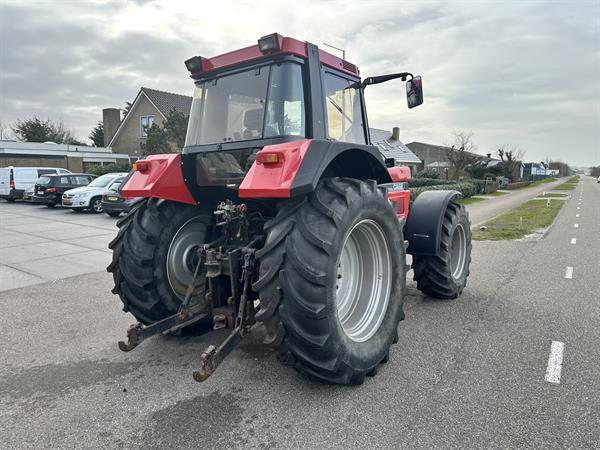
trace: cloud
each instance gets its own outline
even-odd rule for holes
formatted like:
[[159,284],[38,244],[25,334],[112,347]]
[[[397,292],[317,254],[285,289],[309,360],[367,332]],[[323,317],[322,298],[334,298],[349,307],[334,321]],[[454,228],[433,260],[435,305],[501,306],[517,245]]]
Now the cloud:
[[513,142],[526,150],[526,159],[539,160],[547,156],[579,165],[600,163],[600,69],[599,30],[600,2],[578,2],[576,6],[554,2],[429,2],[425,3],[357,2],[265,2],[245,1],[212,3],[210,9],[195,1],[129,1],[4,3],[0,4],[0,120],[5,123],[35,115],[63,120],[82,139],[100,118],[103,107],[119,107],[132,100],[141,86],[188,94],[192,87],[182,62],[193,54],[210,56],[252,44],[258,37],[276,31],[321,45],[325,42],[346,49],[347,59],[357,64],[364,76],[407,70],[424,75],[425,105],[408,112],[405,105],[404,87],[400,81],[369,87],[366,93],[371,127],[388,128],[400,125],[403,140],[443,143],[455,129],[471,130],[481,152],[493,151],[500,143]]

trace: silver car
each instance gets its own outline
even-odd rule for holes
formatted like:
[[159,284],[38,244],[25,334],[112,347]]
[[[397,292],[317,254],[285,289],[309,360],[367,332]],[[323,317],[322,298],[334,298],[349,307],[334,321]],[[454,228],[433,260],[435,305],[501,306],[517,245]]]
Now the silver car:
[[119,178],[123,179],[129,174],[125,172],[123,173],[110,173],[101,176],[92,181],[89,185],[69,190],[64,193],[62,197],[62,203],[63,207],[67,207],[76,211],[89,210],[94,213],[99,213],[103,212],[102,197],[112,182]]

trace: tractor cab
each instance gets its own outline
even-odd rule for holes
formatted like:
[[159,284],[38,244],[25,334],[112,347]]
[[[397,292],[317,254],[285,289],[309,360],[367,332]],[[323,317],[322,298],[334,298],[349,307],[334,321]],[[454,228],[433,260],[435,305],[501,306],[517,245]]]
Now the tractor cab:
[[[395,74],[361,80],[356,66],[324,51],[311,44],[273,33],[260,39],[256,45],[211,58],[196,56],[184,62],[195,85],[186,139],[181,158],[183,178],[191,196],[196,202],[228,198],[239,195],[246,198],[266,197],[271,198],[290,197],[313,188],[319,178],[296,177],[302,168],[319,177],[325,172],[332,175],[345,176],[369,176],[381,182],[392,181],[387,173],[384,160],[377,148],[371,145],[363,92],[366,86],[395,78],[410,79],[409,108],[422,103],[421,79],[406,73]],[[324,159],[313,155],[305,162],[306,150],[299,160],[293,154],[308,141],[312,142],[310,151],[329,156]],[[256,155],[273,150],[267,162]],[[277,186],[264,185],[266,179],[276,179]],[[126,193],[135,188],[134,181],[125,188]],[[129,195],[147,196],[138,190]],[[264,168],[279,169],[275,177],[272,169],[265,172]],[[282,186],[283,180],[289,180],[289,186]],[[318,171],[310,164],[320,164]],[[247,177],[255,165],[255,173]],[[171,199],[183,201],[183,197]]]

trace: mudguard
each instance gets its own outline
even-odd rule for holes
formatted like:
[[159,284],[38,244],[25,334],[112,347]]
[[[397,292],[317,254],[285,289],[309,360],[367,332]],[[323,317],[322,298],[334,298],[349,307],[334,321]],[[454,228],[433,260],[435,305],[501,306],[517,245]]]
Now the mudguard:
[[[241,184],[239,190],[239,198],[290,198],[312,192],[325,172],[336,159],[341,162],[334,172],[336,176],[342,176],[360,179],[375,179],[379,184],[392,182],[392,179],[385,166],[383,157],[379,152],[376,147],[342,142],[312,139],[305,139],[265,147],[257,153],[255,162]],[[265,163],[261,162],[263,156],[269,154],[277,154],[277,163]]]
[[121,189],[121,195],[126,198],[137,197],[150,197],[163,199],[190,204],[197,204],[184,181],[182,170],[180,154],[161,154],[159,155],[151,155],[146,158],[135,163],[136,167],[131,175]]
[[426,191],[417,196],[411,206],[404,233],[404,237],[408,240],[409,244],[407,251],[408,254],[417,255],[435,255],[439,252],[442,221],[448,204],[453,198],[461,195],[458,191],[450,190],[448,191],[441,190],[437,191]]

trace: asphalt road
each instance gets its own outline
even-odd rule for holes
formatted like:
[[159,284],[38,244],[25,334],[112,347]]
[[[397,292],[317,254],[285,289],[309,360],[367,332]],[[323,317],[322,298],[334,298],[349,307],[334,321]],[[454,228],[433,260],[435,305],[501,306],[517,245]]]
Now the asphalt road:
[[[199,385],[190,378],[202,350],[221,336],[154,338],[130,353],[120,353],[116,344],[133,318],[121,312],[118,299],[110,294],[112,284],[109,274],[98,272],[1,292],[0,339],[0,448],[49,447],[99,448],[224,447],[316,448],[551,447],[594,448],[600,441],[600,292],[600,185],[585,177],[542,240],[508,242],[474,242],[471,275],[463,296],[453,302],[423,298],[410,281],[406,320],[400,324],[400,342],[393,347],[389,363],[360,387],[339,387],[314,382],[281,365],[261,343],[262,333],[258,328],[226,360],[210,380]],[[552,341],[564,343],[560,384],[545,381]],[[567,267],[572,267],[572,279],[565,278]]]

